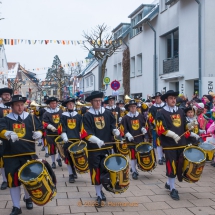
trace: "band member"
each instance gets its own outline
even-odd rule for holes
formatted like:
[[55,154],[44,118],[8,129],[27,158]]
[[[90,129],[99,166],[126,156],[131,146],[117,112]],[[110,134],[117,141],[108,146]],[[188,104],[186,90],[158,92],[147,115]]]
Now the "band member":
[[[132,173],[132,178],[135,180],[139,179],[138,178],[138,173],[136,169],[137,160],[135,154],[135,146],[140,143],[144,141],[144,136],[148,132],[145,128],[145,120],[143,115],[138,112],[137,111],[137,104],[135,100],[130,100],[128,104],[124,105],[126,106],[124,107],[130,111],[123,117],[120,128],[121,134],[121,135],[126,137],[128,141],[128,146],[130,150],[130,157],[131,161],[130,161]],[[136,137],[134,137],[138,135],[140,136]],[[144,135],[140,135],[141,134],[142,134]]]
[[87,102],[91,102],[92,106],[87,113],[84,114],[83,119],[83,126],[81,130],[81,137],[84,137],[87,142],[88,152],[88,159],[91,177],[91,182],[95,187],[96,192],[97,196],[97,206],[100,207],[102,206],[102,201],[106,201],[106,198],[102,190],[102,186],[100,180],[101,167],[102,161],[106,156],[110,154],[110,149],[112,149],[112,145],[105,145],[105,142],[111,142],[112,138],[112,135],[119,136],[120,134],[119,130],[116,127],[116,120],[113,115],[111,111],[106,110],[105,108],[101,107],[101,104],[103,96],[103,92],[94,91],[84,100]]
[[[46,104],[50,105],[49,106],[49,108],[47,108],[45,113],[43,115],[43,125],[45,130],[46,128],[45,136],[44,134],[45,141],[44,143],[47,147],[48,145],[48,152],[51,157],[52,161],[52,168],[55,169],[56,169],[55,157],[56,153],[56,148],[55,139],[61,131],[61,128],[60,119],[63,111],[59,108],[57,107],[57,103],[58,99],[54,97],[51,97],[47,99]],[[59,166],[61,167],[62,165],[60,154],[58,152],[58,157],[56,161],[57,161]]]
[[[12,199],[13,205],[12,211],[10,215],[17,215],[22,213],[20,206],[20,197],[21,193],[20,182],[18,179],[18,171],[24,163],[36,157],[35,146],[34,140],[39,140],[42,136],[42,125],[38,118],[24,111],[24,104],[27,98],[20,95],[14,95],[10,102],[5,103],[6,106],[11,106],[12,112],[5,117],[0,120],[0,137],[4,139],[4,144],[5,146],[3,158],[4,162],[6,177],[7,175],[8,186],[10,189],[10,194]],[[32,201],[27,191],[24,189],[25,196],[23,200],[26,202],[26,209],[32,209],[33,207]]]
[[[82,121],[82,116],[80,115],[75,111],[74,112],[75,100],[74,98],[68,98],[68,99],[62,102],[62,106],[66,107],[67,109],[67,111],[62,113],[61,121],[62,127],[62,132],[61,137],[65,143],[64,146],[65,162],[67,165],[68,170],[69,174],[69,183],[74,183],[77,176],[72,160],[69,153],[68,148],[72,143],[73,139],[74,140],[76,141],[80,139],[80,133]],[[71,140],[70,141],[70,142],[67,141]]]
[[155,102],[149,110],[149,112],[148,116],[150,129],[152,129],[153,143],[154,148],[157,148],[158,159],[158,163],[159,165],[163,165],[163,162],[165,162],[165,159],[163,155],[163,150],[161,145],[159,136],[157,134],[155,128],[156,130],[156,125],[155,120],[156,122],[156,117],[157,111],[161,110],[165,105],[165,104],[161,99],[162,94],[159,92],[158,92],[155,94],[156,95],[150,98],[155,99]]
[[[0,91],[0,96],[2,100],[2,103],[0,103],[0,118],[2,118],[4,117],[11,112],[11,108],[5,105],[5,103],[9,102],[11,99],[11,95],[12,97],[13,90],[9,88],[1,88]],[[4,166],[3,161],[3,154],[4,146],[2,145],[0,145],[0,164],[1,172],[3,180],[2,184],[1,185],[1,190],[5,190],[7,187],[7,180],[5,174]]]
[[179,173],[182,172],[182,168],[180,156],[182,156],[183,151],[186,145],[185,136],[187,139],[190,135],[189,131],[186,132],[186,118],[182,109],[178,108],[176,105],[176,99],[179,93],[172,90],[168,90],[165,94],[161,96],[162,101],[166,101],[166,105],[161,110],[157,112],[156,121],[156,131],[160,138],[161,142],[164,152],[166,160],[166,175],[168,178],[167,182],[165,185],[166,189],[170,190],[170,194],[171,198],[175,200],[179,200],[178,192],[175,188],[175,177],[178,172],[178,180],[180,176],[181,177]]
[[120,108],[119,118],[119,122],[120,124],[122,119],[125,115],[125,109],[124,105],[125,105],[123,100],[118,100],[120,101],[115,104]]

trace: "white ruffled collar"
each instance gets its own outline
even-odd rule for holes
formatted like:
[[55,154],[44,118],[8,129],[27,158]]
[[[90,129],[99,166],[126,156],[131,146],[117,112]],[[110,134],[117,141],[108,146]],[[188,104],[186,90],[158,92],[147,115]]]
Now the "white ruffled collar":
[[116,105],[111,106],[107,105],[106,108],[110,110],[113,109],[117,108],[116,107]]
[[61,109],[57,107],[58,108],[53,109],[49,108],[46,108],[45,110],[50,113],[56,113]]
[[91,107],[88,111],[89,112],[94,115],[104,114],[103,113],[105,112],[105,108],[103,107],[101,107],[101,108],[97,110]]
[[166,106],[162,107],[167,111],[173,113],[173,109],[176,113],[178,111],[178,107],[177,106],[171,107],[166,104]]
[[132,117],[130,118],[137,117],[139,114],[140,113],[136,111],[136,113],[134,114],[130,112],[127,113],[127,116]]
[[[14,113],[10,113],[5,117],[7,117],[13,120],[18,121],[18,117],[19,115]],[[23,120],[27,118],[29,114],[30,113],[24,111],[22,112],[24,113],[20,114],[20,118]]]
[[70,117],[73,117],[77,115],[78,113],[76,111],[70,112],[66,111],[68,112],[63,112],[62,115]]
[[165,103],[163,102],[159,103],[161,104],[156,104],[155,102],[153,106],[158,107],[164,107],[165,105]]

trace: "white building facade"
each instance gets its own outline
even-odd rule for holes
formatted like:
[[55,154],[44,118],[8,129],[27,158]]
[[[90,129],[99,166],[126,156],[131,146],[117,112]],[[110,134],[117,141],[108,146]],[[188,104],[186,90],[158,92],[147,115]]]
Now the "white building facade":
[[[191,99],[193,94],[197,91],[202,95],[207,94],[211,91],[215,91],[215,41],[213,37],[215,34],[215,27],[213,19],[213,8],[215,8],[215,1],[207,0],[200,0],[201,6],[201,21],[199,24],[199,4],[194,0],[159,0],[158,4],[141,5],[128,16],[131,20],[130,32],[122,37],[123,43],[118,51],[108,59],[106,67],[107,69],[106,76],[110,77],[111,81],[116,79],[122,84],[123,70],[122,62],[123,56],[123,51],[128,45],[130,52],[130,94],[134,97],[139,95],[145,98],[149,95],[155,94],[156,91],[164,92],[171,89],[178,91]],[[118,31],[129,24],[122,23],[112,31],[118,37],[123,31],[117,34]],[[124,94],[122,86],[118,93],[120,97]],[[113,94],[113,91],[108,87],[106,94]],[[154,37],[156,32],[156,51]]]
[[8,85],[8,80],[7,82],[8,76],[8,71],[7,60],[5,52],[5,49],[3,45],[0,45],[0,88],[7,87]]

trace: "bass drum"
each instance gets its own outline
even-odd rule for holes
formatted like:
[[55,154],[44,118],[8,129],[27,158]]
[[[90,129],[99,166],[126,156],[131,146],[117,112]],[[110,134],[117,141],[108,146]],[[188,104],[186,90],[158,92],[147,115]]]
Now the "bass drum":
[[18,177],[20,181],[26,189],[28,192],[32,200],[36,205],[41,206],[45,205],[55,197],[57,192],[56,187],[56,178],[54,173],[49,163],[44,160],[42,160],[42,162],[38,160],[31,160],[22,166],[18,172]]
[[200,178],[204,168],[206,159],[206,155],[203,149],[200,148],[195,146],[189,146],[185,148],[183,154],[184,158],[184,162],[182,170],[183,181],[184,179],[186,182],[193,183],[197,182]]
[[73,144],[69,146],[68,150],[70,154],[70,156],[76,169],[79,174],[80,172],[80,174],[89,172],[88,155],[87,147],[87,143],[81,140],[82,141],[77,141],[73,143]]
[[143,171],[152,171],[156,166],[156,159],[154,150],[152,144],[147,142],[142,142],[137,145],[136,145],[135,149],[136,153],[137,163],[138,168]]
[[123,155],[119,154],[114,154],[107,156],[104,160],[104,167],[106,171],[106,174],[101,174],[101,182],[106,190],[115,194],[123,193],[124,192],[128,189],[130,181],[129,178],[129,167],[127,158]]
[[212,160],[214,156],[215,150],[215,146],[209,143],[202,143],[204,144],[200,144],[199,147],[204,150],[204,151],[206,154],[206,161],[212,161]]

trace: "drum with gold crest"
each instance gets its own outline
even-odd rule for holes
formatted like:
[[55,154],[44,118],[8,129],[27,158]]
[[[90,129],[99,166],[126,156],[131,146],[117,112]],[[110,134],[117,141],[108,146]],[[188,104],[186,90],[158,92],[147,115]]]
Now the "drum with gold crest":
[[105,174],[102,180],[101,178],[101,181],[103,185],[106,190],[115,194],[117,194],[125,192],[129,187],[130,180],[129,179],[129,167],[128,160],[124,155],[118,154],[114,154],[107,156],[104,160],[104,168],[106,169],[108,176],[108,178]]
[[206,154],[206,161],[212,161],[214,156],[215,150],[215,146],[209,143],[203,143],[198,146],[202,149],[203,149]]
[[82,174],[83,173],[87,173],[89,171],[88,158],[87,143],[85,141],[81,140],[75,142],[68,147],[68,150],[70,154],[70,156],[76,169],[78,173]]
[[182,174],[183,178],[186,182],[193,183],[197,182],[200,178],[204,168],[206,159],[206,155],[203,149],[200,148],[195,146],[190,145],[184,149],[183,155],[184,157],[184,161],[182,170],[183,172]]
[[[118,137],[114,136],[114,138],[116,142],[116,147],[119,153],[126,156],[127,155],[129,155],[129,149],[127,143],[125,143],[125,139],[119,139]],[[123,143],[120,142],[123,141]]]
[[63,149],[64,143],[64,142],[62,138],[60,137],[62,136],[58,136],[55,140],[56,146],[60,155],[63,160],[65,159],[64,148]]
[[137,163],[138,168],[143,171],[152,171],[156,166],[156,159],[154,150],[152,144],[147,142],[142,142],[137,145],[136,145],[135,149],[136,153]]
[[20,182],[21,182],[28,192],[32,200],[35,204],[39,206],[43,206],[44,205],[50,201],[55,197],[57,192],[56,187],[56,178],[54,173],[51,167],[47,161],[43,160],[42,161],[42,162],[38,160],[31,160],[26,163],[22,166],[18,172],[18,177]]

